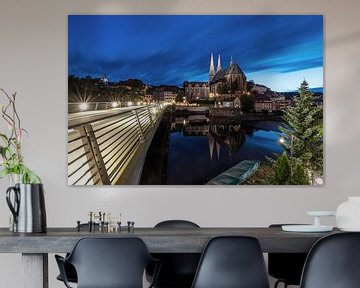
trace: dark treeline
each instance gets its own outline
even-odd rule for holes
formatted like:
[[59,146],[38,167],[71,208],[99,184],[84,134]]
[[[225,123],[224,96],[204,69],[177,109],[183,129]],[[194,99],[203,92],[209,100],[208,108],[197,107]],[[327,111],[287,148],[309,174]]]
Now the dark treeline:
[[72,75],[68,76],[68,99],[69,103],[74,102],[107,102],[138,101],[145,95],[146,85],[141,80],[135,79],[129,79],[124,81],[110,82],[105,78],[93,78],[89,76],[82,78]]

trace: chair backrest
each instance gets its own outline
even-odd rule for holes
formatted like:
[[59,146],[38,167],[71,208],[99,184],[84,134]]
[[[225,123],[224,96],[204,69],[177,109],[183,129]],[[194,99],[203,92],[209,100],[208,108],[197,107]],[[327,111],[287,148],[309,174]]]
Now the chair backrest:
[[268,288],[269,284],[265,264],[260,245],[256,238],[244,236],[221,236],[210,239],[202,255],[196,275],[192,287],[193,288]]
[[192,222],[187,220],[168,220],[160,222],[153,227],[157,228],[200,228],[200,226],[195,223]]
[[[161,283],[165,281],[169,282],[171,281],[189,283],[191,286],[200,258],[201,254],[191,253],[182,253],[178,254],[170,253],[163,253],[161,254],[156,254],[156,257],[162,259],[162,267],[158,278],[158,282]],[[193,222],[186,220],[168,220],[157,223],[154,228],[169,228],[173,229],[180,228],[200,228],[200,226]]]
[[135,238],[82,238],[77,243],[67,260],[70,263],[75,267],[78,279],[78,288],[86,287],[87,288],[93,287],[110,288],[143,288],[143,274],[145,269],[153,260],[149,253],[145,244],[141,239]]
[[300,287],[305,288],[356,288],[360,287],[360,233],[356,232],[351,232],[347,233],[341,233],[335,234],[321,238],[318,242],[316,242],[310,251],[305,264]]

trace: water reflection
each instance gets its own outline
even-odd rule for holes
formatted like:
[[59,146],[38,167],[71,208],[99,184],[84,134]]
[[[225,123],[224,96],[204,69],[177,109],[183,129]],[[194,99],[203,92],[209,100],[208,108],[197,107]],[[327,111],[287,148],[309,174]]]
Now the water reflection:
[[[142,184],[165,184],[173,185],[204,184],[219,174],[225,171],[243,160],[258,160],[262,161],[266,160],[266,156],[271,156],[275,153],[282,153],[282,148],[278,142],[279,137],[277,133],[280,122],[266,121],[262,121],[250,123],[230,122],[223,119],[208,118],[208,115],[191,115],[186,117],[174,116],[165,117],[164,120],[167,124],[164,131],[159,132],[164,143],[166,137],[166,145],[160,143],[156,136],[149,150],[150,155],[155,148],[163,147],[161,158],[158,152],[155,158],[146,160],[142,180]],[[151,171],[155,171],[159,174],[156,163],[162,163],[161,179],[154,181]],[[152,182],[149,183],[147,178],[153,178]]]

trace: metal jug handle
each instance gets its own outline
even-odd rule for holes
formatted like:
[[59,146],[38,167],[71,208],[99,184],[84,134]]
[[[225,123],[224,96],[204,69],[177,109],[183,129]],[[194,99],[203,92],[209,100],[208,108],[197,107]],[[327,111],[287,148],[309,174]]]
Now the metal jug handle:
[[[9,187],[6,192],[6,200],[10,210],[12,213],[14,217],[14,223],[16,224],[18,221],[19,212],[20,198],[20,192],[18,188],[14,186],[13,187]],[[14,191],[14,205],[12,204],[10,196],[11,196],[11,191]]]

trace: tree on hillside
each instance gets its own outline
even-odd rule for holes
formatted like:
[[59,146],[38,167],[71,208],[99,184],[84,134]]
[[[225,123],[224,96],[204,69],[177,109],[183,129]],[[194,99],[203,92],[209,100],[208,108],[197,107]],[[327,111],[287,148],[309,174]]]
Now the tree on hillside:
[[307,185],[309,184],[309,180],[305,170],[300,161],[294,161],[292,165],[293,165],[290,184],[295,185]]
[[274,164],[274,178],[273,180],[274,184],[283,185],[289,184],[289,183],[291,179],[291,169],[290,162],[286,154],[284,152],[282,155],[278,157],[278,158]]
[[323,172],[323,138],[322,133],[323,117],[322,108],[317,107],[314,103],[314,95],[309,90],[308,84],[304,79],[299,89],[299,94],[294,97],[294,106],[290,107],[284,111],[283,118],[288,125],[288,127],[278,127],[283,132],[285,141],[283,143],[286,149],[290,152],[290,156],[300,162],[308,174],[312,185],[316,176],[322,176]]
[[301,162],[293,158],[289,158],[284,151],[276,160],[272,160],[272,173],[268,175],[263,184],[282,185],[309,185],[309,180],[305,170]]
[[255,96],[252,94],[244,94],[240,96],[241,104],[241,110],[246,113],[252,111],[254,109],[255,103]]
[[175,99],[175,102],[178,103],[184,102],[183,101],[183,96],[180,92],[179,95],[178,93]]
[[68,101],[71,102],[90,102],[94,101],[98,98],[98,94],[96,93],[95,92],[95,86],[96,80],[91,78],[90,76],[86,76],[85,78],[81,78],[71,75],[68,78]]

